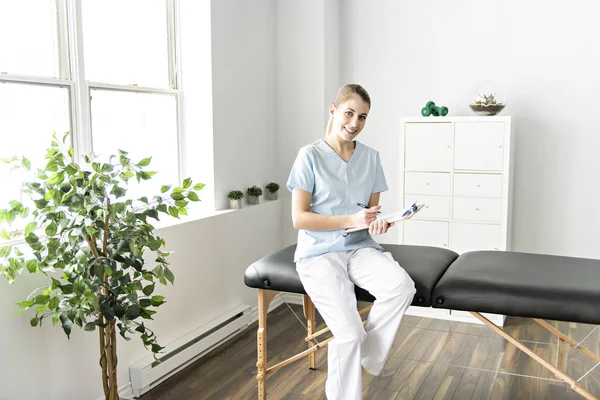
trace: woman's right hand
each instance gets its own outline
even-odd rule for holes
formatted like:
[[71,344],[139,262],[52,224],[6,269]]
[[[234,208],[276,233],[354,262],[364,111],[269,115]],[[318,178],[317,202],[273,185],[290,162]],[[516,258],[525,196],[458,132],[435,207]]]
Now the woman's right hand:
[[357,213],[352,215],[352,223],[353,227],[358,227],[367,226],[377,219],[377,214],[382,205],[377,205],[360,211]]

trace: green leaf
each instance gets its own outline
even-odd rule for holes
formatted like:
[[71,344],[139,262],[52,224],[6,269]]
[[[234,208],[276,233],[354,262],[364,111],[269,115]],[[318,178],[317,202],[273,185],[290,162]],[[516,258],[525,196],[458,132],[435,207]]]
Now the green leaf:
[[57,185],[63,182],[64,181],[64,177],[63,173],[59,172],[53,174],[47,182],[48,185]]
[[187,198],[191,201],[192,201],[196,202],[200,200],[198,196],[195,192],[189,192],[187,196]]
[[166,193],[171,187],[171,185],[163,185],[161,188],[161,193]]
[[140,306],[143,307],[148,307],[152,306],[152,301],[149,299],[140,299],[139,302]]
[[179,218],[179,212],[177,208],[173,206],[169,206],[168,209],[169,214],[174,217],[177,218]]
[[28,300],[26,301],[22,301],[16,304],[20,307],[26,309],[34,305],[35,304],[35,300]]
[[112,172],[113,170],[113,166],[110,164],[102,164],[101,172]]
[[39,295],[34,298],[35,304],[41,305],[45,305],[48,304],[49,300],[49,296],[45,295]]
[[80,249],[80,251],[79,249],[75,255],[76,260],[80,263],[84,265],[87,261],[88,257],[87,253]]
[[174,282],[174,275],[170,269],[166,267],[164,269],[164,275],[167,280],[173,284]]
[[175,191],[171,193],[170,197],[174,200],[183,200],[185,197],[182,192],[175,192]]
[[164,347],[159,345],[155,343],[154,342],[151,347],[153,353],[157,353],[164,349]]
[[0,257],[5,257],[9,256],[9,255],[11,251],[11,247],[9,246],[5,246],[0,248]]
[[125,308],[120,304],[116,304],[114,307],[114,312],[116,317],[120,319],[121,318],[125,315]]
[[16,215],[14,211],[11,210],[6,212],[4,218],[7,223],[10,224],[14,221]]
[[141,160],[137,165],[141,167],[144,167],[149,165],[151,161],[152,157],[148,157]]
[[31,223],[27,224],[24,230],[24,235],[26,236],[30,233],[34,232],[37,227],[37,223],[35,222],[29,222]]
[[147,296],[151,295],[153,292],[155,288],[155,284],[154,283],[152,284],[147,286],[142,289],[142,292]]
[[52,310],[56,310],[58,308],[59,304],[59,300],[57,297],[53,297],[49,300],[48,307],[48,308]]
[[39,242],[39,238],[33,233],[29,233],[25,238],[26,242],[31,245]]
[[134,176],[134,173],[130,171],[123,171],[119,176],[122,180],[126,181]]
[[161,305],[165,303],[164,296],[153,296],[151,300],[152,305],[156,307]]
[[67,318],[65,313],[61,313],[60,315],[60,319],[62,326],[63,330],[67,336],[69,339],[70,337],[70,336],[72,325],[71,321]]
[[114,310],[108,303],[105,302],[100,304],[100,310],[103,316],[109,320],[113,319],[115,315],[115,311]]
[[45,232],[47,236],[54,236],[57,232],[57,228],[58,230],[57,224],[53,221],[46,227]]
[[100,231],[91,226],[87,226],[85,229],[88,234],[90,235],[94,235],[100,232]]
[[39,264],[37,260],[33,259],[31,260],[29,260],[26,264],[27,270],[31,273],[35,273],[39,272]]
[[22,204],[19,202],[14,200],[10,200],[12,201],[9,201],[9,204],[13,211],[18,211],[22,209]]
[[30,323],[32,327],[36,327],[39,323],[40,322],[39,318],[35,317],[30,320]]
[[31,168],[31,164],[29,160],[27,158],[23,157],[22,158],[22,165],[28,170],[32,169]]
[[47,201],[48,201],[52,200],[55,196],[56,195],[56,191],[55,189],[51,189],[44,195],[44,199]]
[[162,240],[158,239],[154,240],[151,240],[148,244],[149,248],[153,251],[155,251],[159,249],[162,244]]
[[126,312],[126,316],[131,320],[138,318],[141,314],[141,309],[140,305],[136,304],[132,304],[134,305],[128,306]]
[[205,184],[201,183],[197,183],[199,184],[194,185],[193,189],[197,191],[202,190],[204,188]]
[[0,232],[0,237],[1,237],[6,240],[10,240],[11,238],[10,234],[4,229],[1,229]]
[[186,178],[185,180],[184,178],[183,184],[184,185],[182,185],[184,189],[185,189],[189,188],[192,184],[192,179],[190,178]]
[[89,322],[85,324],[84,329],[86,331],[94,331],[96,327],[96,323],[94,322]]

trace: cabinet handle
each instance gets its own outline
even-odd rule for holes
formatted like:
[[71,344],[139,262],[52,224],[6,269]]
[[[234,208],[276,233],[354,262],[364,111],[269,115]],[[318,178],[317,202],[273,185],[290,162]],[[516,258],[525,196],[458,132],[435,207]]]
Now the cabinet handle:
[[443,247],[447,247],[447,244],[443,244]]
[[476,187],[480,187],[480,184],[477,184]]
[[479,208],[475,208],[476,211],[479,211]]
[[494,250],[498,250],[498,247],[494,247]]
[[499,144],[498,148],[502,148],[504,146],[500,145]]
[[430,185],[428,181],[426,184],[428,187]]

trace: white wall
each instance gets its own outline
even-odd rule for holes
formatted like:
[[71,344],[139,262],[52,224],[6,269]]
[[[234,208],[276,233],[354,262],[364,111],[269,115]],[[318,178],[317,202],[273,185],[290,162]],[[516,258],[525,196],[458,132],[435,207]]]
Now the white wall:
[[298,2],[283,0],[278,0],[276,9],[277,33],[277,133],[280,158],[278,177],[280,184],[283,209],[282,227],[284,244],[296,243],[297,231],[292,227],[291,214],[291,195],[284,186],[299,149],[304,146],[324,136],[327,118],[327,110],[340,85],[339,44],[339,0],[314,0]]
[[399,198],[397,150],[401,116],[417,116],[428,99],[449,107],[450,115],[471,115],[468,106],[470,89],[479,81],[491,79],[504,85],[509,95],[508,105],[501,115],[512,115],[516,126],[513,239],[513,250],[600,258],[599,236],[600,211],[598,207],[600,172],[598,161],[600,138],[595,109],[600,91],[600,48],[597,43],[600,32],[596,17],[600,11],[600,3],[593,0],[582,0],[572,3],[532,1],[483,2],[474,0],[454,2],[435,0],[426,2],[374,1],[348,0],[342,10],[342,75],[345,80],[362,82],[372,96],[373,106],[366,129],[360,139],[380,149],[391,191],[383,197],[382,205],[394,207]]
[[217,209],[230,207],[226,195],[230,190],[239,189],[245,193],[249,186],[256,185],[262,188],[268,183],[277,179],[278,155],[276,149],[276,77],[275,60],[275,0],[252,1],[236,0],[212,1],[212,49],[214,146],[215,162],[215,192]]

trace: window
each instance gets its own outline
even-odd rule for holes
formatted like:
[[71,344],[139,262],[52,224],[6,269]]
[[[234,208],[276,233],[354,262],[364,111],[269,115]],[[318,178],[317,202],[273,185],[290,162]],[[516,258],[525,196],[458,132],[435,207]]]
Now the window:
[[[130,186],[129,195],[134,196],[142,190],[155,189],[164,184],[173,184],[180,180],[180,91],[178,85],[178,66],[176,62],[176,0],[32,0],[28,1],[0,0],[0,127],[0,157],[24,156],[30,159],[33,167],[41,165],[53,133],[70,132],[76,156],[93,151],[101,157],[116,153],[117,149],[128,151],[134,161],[152,157],[149,169],[158,172],[151,180]],[[4,188],[0,194],[0,208],[5,208],[9,199],[18,199],[22,178],[1,164],[0,176]]]

